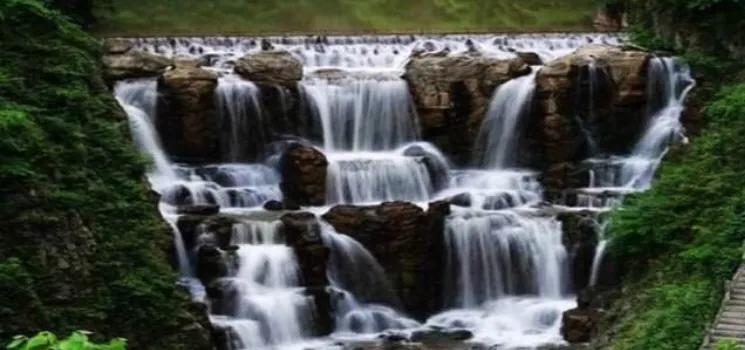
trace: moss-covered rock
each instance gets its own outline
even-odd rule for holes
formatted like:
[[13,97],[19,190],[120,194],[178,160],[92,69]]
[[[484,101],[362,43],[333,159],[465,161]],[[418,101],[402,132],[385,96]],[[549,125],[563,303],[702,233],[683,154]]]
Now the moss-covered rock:
[[163,248],[171,243],[171,233],[155,209],[143,180],[145,165],[129,139],[126,117],[101,78],[102,70],[98,63],[101,52],[99,43],[61,16],[33,0],[7,0],[0,3],[0,181],[3,185],[0,194],[0,276],[3,304],[0,308],[0,339],[19,333],[30,334],[43,329],[63,335],[74,329],[94,330],[105,337],[127,337],[131,349],[210,349],[209,334],[202,320],[191,313],[188,295],[177,285]]

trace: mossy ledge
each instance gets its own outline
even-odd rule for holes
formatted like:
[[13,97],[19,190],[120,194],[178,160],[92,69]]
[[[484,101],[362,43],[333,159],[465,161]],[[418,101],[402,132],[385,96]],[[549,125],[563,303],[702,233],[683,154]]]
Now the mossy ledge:
[[102,80],[99,65],[100,43],[55,11],[34,0],[0,0],[0,184],[0,284],[3,302],[0,306],[0,342],[15,334],[32,334],[42,329],[64,334],[76,329],[94,330],[98,337],[126,337],[130,349],[210,349],[208,326],[185,292],[175,283],[176,275],[168,263],[166,252],[170,245],[170,233],[149,196],[144,174],[146,165],[130,141],[126,117]]

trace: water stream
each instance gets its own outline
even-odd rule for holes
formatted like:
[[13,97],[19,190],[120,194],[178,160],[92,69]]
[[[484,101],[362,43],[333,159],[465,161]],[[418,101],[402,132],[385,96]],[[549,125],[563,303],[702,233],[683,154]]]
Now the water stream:
[[[148,175],[154,189],[161,194],[161,211],[173,228],[179,272],[194,284],[193,252],[188,250],[177,224],[179,205],[217,204],[223,212],[243,215],[232,227],[230,242],[235,252],[220,251],[234,263],[219,283],[231,302],[209,305],[214,324],[230,329],[232,348],[239,349],[331,348],[334,341],[356,339],[374,340],[381,333],[394,330],[404,332],[441,327],[473,332],[473,341],[505,349],[530,348],[563,343],[559,332],[562,312],[575,306],[570,269],[571,251],[563,244],[562,225],[553,214],[542,210],[544,194],[536,170],[518,168],[517,147],[523,120],[531,111],[538,65],[531,73],[495,88],[475,145],[482,150],[473,160],[474,168],[456,169],[436,147],[423,141],[406,83],[400,77],[401,69],[412,51],[464,51],[473,46],[488,56],[514,57],[516,51],[533,51],[545,60],[566,54],[588,41],[617,44],[620,38],[609,34],[542,35],[298,37],[265,37],[270,44],[290,51],[304,63],[306,76],[299,87],[302,104],[309,106],[312,122],[320,128],[322,138],[316,145],[328,157],[327,190],[328,204],[364,204],[403,200],[420,204],[436,199],[459,199],[445,223],[445,283],[443,311],[419,322],[406,314],[383,268],[365,246],[320,220],[323,242],[330,250],[327,275],[336,296],[333,307],[336,330],[327,338],[313,338],[314,301],[304,291],[298,259],[286,243],[277,217],[268,216],[261,206],[269,200],[281,200],[279,170],[271,146],[260,87],[230,74],[221,76],[215,95],[221,139],[222,164],[174,164],[162,149],[156,124],[158,94],[156,80],[119,81],[115,93],[128,115],[134,142],[152,162]],[[603,155],[594,149],[585,163],[591,176],[589,186],[578,190],[576,204],[558,203],[553,209],[605,211],[621,203],[624,193],[647,189],[670,140],[684,135],[679,119],[685,95],[694,84],[687,67],[672,58],[659,58],[650,61],[650,106],[646,128],[630,154]],[[259,49],[261,38],[134,38],[139,48],[167,55],[186,55],[200,58],[209,69],[226,72],[235,58]],[[607,241],[599,236],[589,284],[596,284]],[[344,70],[345,77],[318,74],[329,68]],[[590,108],[592,112],[593,90],[602,88],[590,77]],[[324,208],[303,208],[320,214]],[[284,104],[292,97],[280,93]],[[592,141],[591,129],[585,129],[588,140]],[[589,75],[598,74],[592,65]]]

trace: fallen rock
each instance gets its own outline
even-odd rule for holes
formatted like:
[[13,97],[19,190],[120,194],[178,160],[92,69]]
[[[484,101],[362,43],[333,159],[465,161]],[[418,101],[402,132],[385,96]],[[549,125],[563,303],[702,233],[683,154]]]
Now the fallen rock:
[[124,79],[150,77],[155,77],[163,73],[170,64],[170,60],[165,57],[134,49],[132,44],[122,40],[110,39],[103,42],[104,54],[102,60],[104,68],[104,76],[107,81],[111,82]]
[[441,150],[449,154],[460,164],[465,164],[470,156],[470,151],[488,107],[490,99],[496,87],[514,78],[530,73],[531,69],[521,58],[505,60],[483,57],[423,54],[413,56],[406,66],[404,78],[407,82],[416,107],[423,139],[433,143]]
[[214,99],[214,91],[217,85],[217,75],[213,72],[200,68],[198,60],[184,59],[175,59],[173,68],[162,75],[158,82],[158,91],[163,97],[162,103],[158,107],[158,115],[157,126],[165,149],[172,157],[185,159],[191,162],[215,162],[220,160],[219,137],[219,124]]
[[315,206],[319,206],[325,204],[326,200],[326,181],[328,161],[323,153],[311,146],[306,146],[299,144],[292,144],[285,152],[280,161],[280,171],[282,178],[280,186],[283,196],[287,200],[298,205]]
[[286,85],[293,85],[302,79],[303,71],[302,62],[287,51],[260,51],[262,52],[248,54],[235,61],[234,72],[249,80],[260,83],[270,83]]

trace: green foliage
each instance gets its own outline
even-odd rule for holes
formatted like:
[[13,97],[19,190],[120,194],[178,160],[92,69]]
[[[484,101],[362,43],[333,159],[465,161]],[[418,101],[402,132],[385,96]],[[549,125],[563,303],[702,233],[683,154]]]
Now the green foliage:
[[734,268],[740,260],[745,232],[743,217],[745,213],[745,140],[741,137],[745,131],[745,85],[738,85],[723,90],[703,111],[710,122],[709,127],[696,139],[683,157],[669,160],[663,166],[659,179],[649,191],[632,197],[612,216],[610,232],[612,239],[611,252],[624,262],[630,273],[623,303],[629,307],[622,310],[623,318],[618,325],[619,331],[613,340],[613,349],[697,349],[701,342],[707,325],[717,311],[722,294],[722,282],[731,277]]
[[281,1],[203,0],[161,0],[157,1],[135,0],[112,0],[115,10],[102,13],[101,24],[95,29],[100,33],[110,35],[158,35],[284,33],[293,32],[314,33],[337,32],[348,33],[371,32],[409,32],[484,31],[591,30],[595,5],[593,0],[562,1],[558,0],[378,0],[287,0]]
[[44,331],[39,333],[31,338],[24,336],[16,336],[11,343],[6,346],[8,350],[126,350],[126,341],[123,339],[115,339],[103,344],[97,344],[90,341],[87,336],[88,332],[80,331],[73,332],[70,336],[65,339],[59,340],[53,333]]
[[735,341],[730,339],[724,339],[726,340],[721,340],[716,343],[716,350],[744,350],[745,348],[741,345]]
[[[188,295],[174,283],[176,277],[163,250],[170,245],[170,234],[148,196],[144,179],[145,164],[132,144],[123,112],[100,77],[100,43],[55,11],[50,10],[36,0],[0,0],[0,182],[0,279],[3,301],[0,305],[0,339],[7,339],[15,334],[31,334],[46,329],[58,334],[80,329],[94,329],[104,336],[125,335],[133,349],[202,349],[201,338],[190,338],[180,329],[196,321],[186,309],[189,305]],[[198,329],[192,335],[202,336]]]

